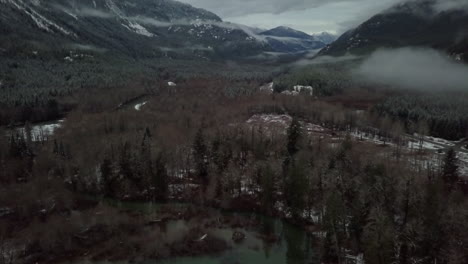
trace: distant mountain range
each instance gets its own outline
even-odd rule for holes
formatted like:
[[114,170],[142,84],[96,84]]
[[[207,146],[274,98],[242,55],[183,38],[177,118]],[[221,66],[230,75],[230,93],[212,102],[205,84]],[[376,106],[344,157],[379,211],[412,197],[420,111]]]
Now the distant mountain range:
[[145,0],[133,1],[101,0],[0,0],[0,49],[5,53],[18,53],[35,51],[55,53],[60,50],[83,49],[90,51],[104,51],[108,50],[136,58],[143,57],[176,56],[197,57],[195,58],[214,57],[251,56],[270,48],[264,43],[260,42],[239,28],[223,22],[218,16],[208,11],[170,0]]
[[345,33],[334,42],[320,51],[320,55],[332,55],[339,56],[347,53],[358,54],[366,54],[382,47],[393,48],[412,46],[429,47],[444,51],[448,53],[458,60],[463,60],[468,61],[468,10],[459,9],[455,6],[443,9],[439,5],[442,1],[428,0],[417,0],[397,5],[381,13],[376,15],[356,28]]
[[266,32],[226,22],[211,12],[172,0],[144,0],[134,1],[100,0],[0,0],[0,56],[16,56],[29,55],[33,52],[54,57],[63,56],[71,51],[79,52],[100,53],[111,52],[113,56],[120,55],[138,59],[142,58],[165,57],[203,60],[224,59],[239,59],[253,57],[266,52],[296,53],[324,47],[330,39],[330,35],[311,36],[299,31],[283,27],[273,29]]
[[327,33],[323,33],[316,35],[310,35],[303,32],[288,27],[280,26],[260,33],[260,35],[265,37],[265,39],[268,43],[275,51],[280,52],[306,52],[310,50],[315,50],[320,49],[324,47],[336,39],[333,35]]

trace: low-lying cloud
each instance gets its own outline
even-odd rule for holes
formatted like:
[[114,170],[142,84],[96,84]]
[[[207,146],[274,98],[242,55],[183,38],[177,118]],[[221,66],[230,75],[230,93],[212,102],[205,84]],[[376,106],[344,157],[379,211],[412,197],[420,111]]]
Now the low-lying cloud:
[[[425,0],[239,0],[235,1],[229,0],[179,0],[197,7],[205,8],[216,13],[227,20],[245,24],[252,26],[271,28],[282,25],[286,25],[310,33],[326,31],[337,33],[341,33],[357,26],[371,17],[392,7],[400,3]],[[468,0],[433,0],[434,13],[456,9],[461,9],[468,10]],[[419,6],[416,11],[426,15]]]
[[127,17],[126,19],[146,25],[157,27],[185,26],[190,26],[199,24],[216,26],[216,27],[233,30],[239,30],[243,31],[248,35],[260,41],[265,41],[265,37],[257,34],[254,30],[244,25],[234,23],[226,22],[211,21],[191,20],[182,20],[162,21],[147,17],[143,16],[138,16],[134,17]]
[[[182,1],[198,7],[206,8],[219,14],[222,16],[235,16],[259,13],[265,13],[280,14],[291,11],[311,9],[337,3],[351,3],[356,5],[356,8],[362,8],[362,4],[371,1],[371,0],[286,0],[240,0],[236,1],[228,0],[182,0]],[[374,2],[382,2],[386,5],[396,3],[402,0],[380,0],[378,1],[372,0]]]
[[215,50],[211,47],[205,47],[201,45],[185,45],[185,46],[177,48],[171,47],[158,47],[161,51],[166,52],[185,52],[190,51],[192,52],[197,51],[201,51],[212,52]]
[[122,19],[138,23],[149,26],[166,28],[173,26],[190,26],[199,24],[216,26],[216,27],[228,29],[233,30],[241,30],[251,37],[255,38],[259,41],[265,41],[265,37],[257,34],[253,29],[247,26],[235,23],[214,21],[209,21],[182,19],[178,20],[164,21],[145,16],[131,16],[133,17],[126,16],[122,13],[118,13],[107,12],[97,9],[82,7],[76,8],[73,10],[67,8],[59,5],[55,5],[54,7],[75,17],[89,17],[105,19]]
[[116,15],[106,12],[97,9],[87,8],[83,8],[81,9],[77,9],[76,11],[79,16],[88,17],[104,18],[105,19],[110,18],[114,18],[115,16]]
[[402,48],[391,50],[379,50],[373,53],[369,58],[365,60],[355,72],[359,77],[372,82],[403,88],[425,90],[464,90],[468,91],[468,67],[451,59],[447,55],[431,49],[415,48]]
[[439,12],[449,11],[454,10],[463,10],[468,12],[468,1],[466,0],[438,0],[434,5],[434,9]]
[[89,51],[94,52],[103,53],[107,51],[106,49],[97,47],[92,45],[78,44],[70,44],[69,46],[70,48],[79,50],[84,51]]
[[94,8],[92,8],[84,6],[73,8],[75,9],[68,8],[64,6],[56,4],[53,4],[52,7],[58,10],[60,10],[74,17],[92,17],[106,19],[113,18],[117,15],[107,12]]

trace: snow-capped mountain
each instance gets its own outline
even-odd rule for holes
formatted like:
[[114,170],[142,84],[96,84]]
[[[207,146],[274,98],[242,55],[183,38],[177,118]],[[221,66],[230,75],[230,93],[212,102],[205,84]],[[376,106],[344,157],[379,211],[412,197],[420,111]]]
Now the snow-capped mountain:
[[323,48],[326,44],[315,37],[294,29],[288,27],[280,26],[260,33],[260,35],[264,37],[267,43],[271,46],[274,51],[279,52],[285,52],[294,53],[305,52],[318,49]]
[[80,47],[89,50],[111,51],[134,57],[152,57],[165,56],[169,53],[183,54],[183,56],[208,57],[239,57],[255,55],[269,48],[266,44],[255,39],[247,32],[232,24],[225,23],[216,15],[208,11],[170,0],[142,0],[136,1],[100,0],[0,0],[0,50],[0,54],[8,54],[12,55],[34,51],[52,52]]
[[314,34],[310,35],[313,36],[315,40],[320,41],[328,45],[335,41],[337,38],[337,36],[333,34],[326,32],[323,32]]
[[382,47],[395,48],[409,46],[418,46],[429,47],[444,51],[450,54],[458,60],[463,60],[468,61],[468,11],[454,6],[449,9],[441,9],[438,5],[441,1],[425,0],[417,0],[399,4],[373,17],[356,28],[345,33],[338,39],[330,45],[323,49],[319,54],[326,55],[343,55],[347,53],[364,54],[371,52]]

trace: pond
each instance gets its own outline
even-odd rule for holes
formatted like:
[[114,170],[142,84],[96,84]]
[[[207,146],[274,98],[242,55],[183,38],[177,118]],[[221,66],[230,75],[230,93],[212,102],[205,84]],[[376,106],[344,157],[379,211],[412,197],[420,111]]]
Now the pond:
[[[231,217],[241,216],[249,218],[253,218],[261,224],[252,229],[234,229],[230,228],[214,229],[210,230],[210,235],[223,240],[229,244],[230,248],[222,253],[214,255],[191,257],[178,257],[161,260],[149,260],[137,263],[154,264],[241,264],[245,263],[262,264],[305,264],[320,263],[318,256],[318,251],[313,248],[314,238],[310,236],[302,229],[279,219],[256,214],[251,214],[223,211],[219,211],[225,216]],[[110,204],[121,209],[142,211],[150,213],[156,212],[161,206],[157,204],[145,203],[131,203],[111,202]],[[165,223],[163,228],[165,236],[176,236],[189,228],[185,220],[176,220]],[[237,243],[232,240],[233,233],[239,230],[245,234],[245,238],[242,242]],[[73,264],[125,264],[129,262],[96,262],[80,261]],[[277,239],[273,242],[263,240],[258,236],[263,233],[274,234]],[[189,206],[182,204],[174,204],[173,206]]]

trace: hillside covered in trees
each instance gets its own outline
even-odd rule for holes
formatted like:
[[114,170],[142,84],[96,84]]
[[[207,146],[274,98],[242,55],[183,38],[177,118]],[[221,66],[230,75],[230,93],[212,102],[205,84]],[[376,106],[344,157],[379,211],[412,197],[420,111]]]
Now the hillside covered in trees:
[[[390,119],[385,123],[371,113],[360,113],[338,105],[334,100],[266,93],[259,90],[259,83],[241,81],[234,86],[232,81],[224,79],[211,80],[194,78],[179,83],[174,87],[164,87],[145,99],[146,104],[139,108],[129,107],[116,111],[103,105],[95,109],[93,99],[68,114],[63,126],[51,137],[36,138],[27,128],[25,134],[3,131],[9,136],[1,138],[2,226],[2,247],[14,263],[28,263],[43,260],[50,262],[66,259],[82,259],[80,252],[87,251],[90,259],[162,259],[184,255],[177,249],[182,247],[191,257],[225,250],[212,229],[234,227],[244,233],[253,225],[264,242],[273,246],[282,241],[273,230],[260,228],[264,224],[222,216],[223,224],[208,221],[200,227],[194,219],[220,217],[204,209],[203,205],[226,210],[250,212],[281,218],[302,228],[304,236],[314,241],[309,249],[299,237],[288,241],[288,259],[306,263],[306,251],[313,250],[320,261],[338,263],[355,256],[369,263],[413,262],[432,263],[436,261],[462,263],[467,259],[466,238],[466,170],[463,151],[446,149],[441,153],[435,152],[423,143],[420,148],[409,147],[413,139],[404,136],[404,124]],[[164,237],[152,225],[152,221],[169,223],[178,219],[194,223],[180,237],[157,244],[146,244],[144,240]],[[169,201],[190,204],[185,208],[164,207],[149,214],[116,209],[110,201],[161,202]],[[24,249],[20,255],[10,250],[14,244]],[[119,236],[136,238],[120,242]],[[290,243],[300,243],[294,251]],[[18,202],[18,192],[25,193]],[[45,234],[39,230],[55,230]],[[400,125],[401,130],[390,129]],[[123,254],[116,254],[116,247]],[[103,95],[98,92],[95,99]]]

